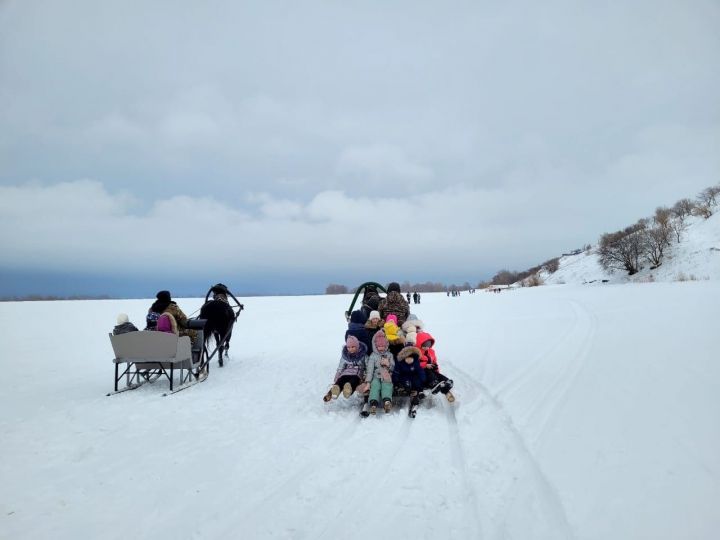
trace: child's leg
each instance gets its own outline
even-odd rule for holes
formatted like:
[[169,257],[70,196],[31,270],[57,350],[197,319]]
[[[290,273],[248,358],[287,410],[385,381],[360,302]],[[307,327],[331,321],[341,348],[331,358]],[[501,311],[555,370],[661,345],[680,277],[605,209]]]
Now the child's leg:
[[377,379],[372,379],[370,387],[369,399],[369,403],[378,402],[380,398],[381,390],[382,383]]
[[392,399],[393,389],[393,384],[390,382],[382,382],[380,385],[380,394],[383,401],[390,400]]

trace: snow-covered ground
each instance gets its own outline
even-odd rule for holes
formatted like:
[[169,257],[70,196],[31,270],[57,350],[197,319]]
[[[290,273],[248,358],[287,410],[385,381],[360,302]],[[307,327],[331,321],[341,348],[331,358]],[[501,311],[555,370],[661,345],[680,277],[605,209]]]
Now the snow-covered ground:
[[664,282],[690,280],[720,280],[720,209],[708,219],[697,217],[687,217],[687,228],[681,236],[681,242],[677,243],[674,237],[672,244],[667,250],[662,265],[652,270],[649,263],[644,263],[644,268],[633,276],[627,276],[627,272],[618,270],[612,273],[607,272],[600,266],[597,254],[597,246],[588,252],[561,257],[558,271],[552,274],[542,271],[541,276],[545,284],[579,284],[606,280],[610,283],[618,283],[660,281]]
[[[349,296],[247,298],[233,340],[230,360],[223,369],[213,366],[208,381],[169,397],[161,397],[168,384],[161,382],[111,397],[113,365],[108,335],[119,311],[140,325],[150,300],[2,303],[0,307],[2,342],[0,392],[0,539],[146,538],[153,539],[201,538],[376,539],[422,538],[543,539],[716,539],[720,528],[720,366],[716,331],[720,280],[684,282],[550,286],[452,297],[428,293],[414,310],[435,336],[441,369],[455,381],[456,404],[435,396],[412,420],[401,410],[361,420],[356,399],[321,402],[339,358]],[[200,307],[199,299],[180,299],[179,304],[188,314]]]

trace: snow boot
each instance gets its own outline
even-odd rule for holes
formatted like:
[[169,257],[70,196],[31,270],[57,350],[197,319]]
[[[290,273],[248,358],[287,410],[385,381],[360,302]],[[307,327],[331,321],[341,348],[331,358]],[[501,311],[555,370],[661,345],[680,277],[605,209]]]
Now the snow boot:
[[330,390],[332,398],[333,399],[337,399],[339,395],[340,391],[340,387],[338,385],[334,384],[331,388]]
[[451,403],[455,401],[455,398],[451,391],[448,391],[445,395],[447,399],[447,401]]
[[352,387],[350,383],[345,383],[342,390],[343,395],[345,398],[349,398],[352,395],[353,391]]
[[391,400],[385,400],[383,404],[384,409],[385,413],[389,413],[392,409],[392,404]]
[[378,403],[376,400],[369,401],[370,407],[369,411],[371,415],[372,415],[376,414]]

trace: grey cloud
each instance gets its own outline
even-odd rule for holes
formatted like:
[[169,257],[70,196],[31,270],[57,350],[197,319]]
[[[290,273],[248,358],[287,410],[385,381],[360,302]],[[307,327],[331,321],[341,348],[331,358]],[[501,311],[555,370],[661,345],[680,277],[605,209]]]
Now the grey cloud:
[[[621,225],[716,182],[720,168],[720,105],[715,95],[720,82],[720,7],[715,1],[643,1],[626,4],[579,4],[575,2],[344,2],[99,2],[79,0],[70,4],[26,0],[0,4],[0,184],[30,197],[26,181],[36,179],[48,195],[61,181],[101,204],[117,205],[107,234],[117,234],[120,224],[154,226],[160,215],[181,214],[190,221],[201,211],[242,238],[253,234],[259,243],[291,249],[278,241],[299,230],[309,244],[319,234],[328,247],[339,248],[369,217],[398,214],[423,223],[425,237],[454,249],[480,250],[498,266],[523,266],[595,238],[606,229]],[[4,238],[18,260],[33,255]],[[25,241],[35,243],[40,232],[25,225]],[[337,227],[333,233],[317,232],[323,222]],[[77,178],[98,179],[95,185],[77,185]],[[121,191],[134,202],[118,204]]]

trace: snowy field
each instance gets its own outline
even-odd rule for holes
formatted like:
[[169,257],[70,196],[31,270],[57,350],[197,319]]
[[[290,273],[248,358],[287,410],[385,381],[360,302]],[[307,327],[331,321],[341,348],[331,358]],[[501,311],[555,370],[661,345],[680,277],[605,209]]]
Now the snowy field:
[[[456,404],[449,405],[440,395],[425,403],[413,420],[402,409],[361,420],[356,399],[322,403],[339,357],[349,296],[246,298],[226,367],[213,366],[208,381],[167,398],[165,381],[111,397],[113,364],[108,336],[120,311],[140,325],[150,300],[2,303],[0,309],[3,348],[0,387],[0,539],[144,538],[149,539],[205,538],[360,539],[443,538],[466,539],[716,539],[720,528],[720,367],[717,328],[720,281],[670,283],[567,285],[451,297],[428,293],[414,310],[434,336],[441,369],[455,381]],[[200,307],[197,298],[178,301],[187,314]]]

